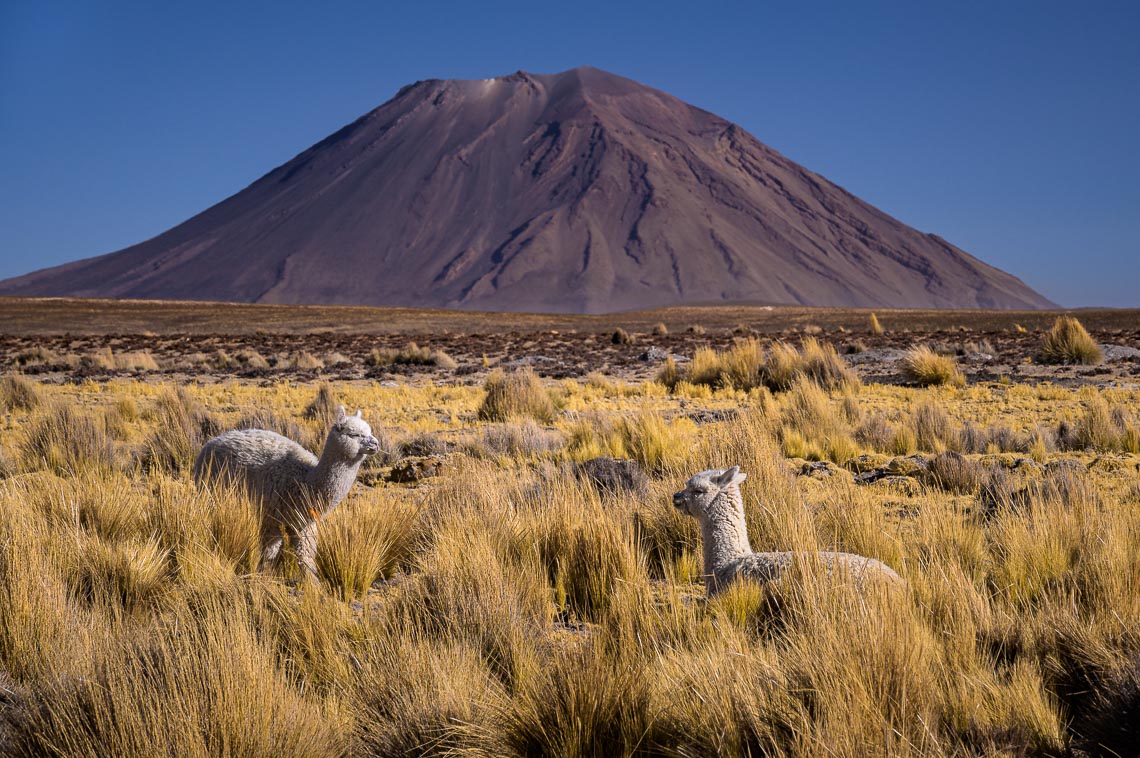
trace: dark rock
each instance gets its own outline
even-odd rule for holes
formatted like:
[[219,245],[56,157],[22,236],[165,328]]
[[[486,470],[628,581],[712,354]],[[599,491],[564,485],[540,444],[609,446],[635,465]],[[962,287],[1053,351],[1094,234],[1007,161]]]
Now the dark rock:
[[639,360],[649,362],[660,362],[666,360],[669,356],[668,352],[656,346],[650,346],[648,350],[639,356]]
[[425,458],[411,458],[401,461],[394,466],[388,476],[389,481],[397,483],[414,483],[426,478],[438,476],[446,465],[446,459],[440,456],[430,456]]

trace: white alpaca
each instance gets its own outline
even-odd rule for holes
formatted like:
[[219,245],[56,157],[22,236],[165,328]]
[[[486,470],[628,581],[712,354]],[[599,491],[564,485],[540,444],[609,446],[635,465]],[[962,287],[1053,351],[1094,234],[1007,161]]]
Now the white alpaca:
[[[704,575],[707,592],[711,596],[721,591],[736,578],[748,578],[764,583],[778,580],[792,566],[795,554],[791,552],[753,552],[748,539],[743,504],[739,486],[746,478],[737,465],[725,470],[711,470],[698,473],[687,482],[685,489],[672,495],[674,506],[684,513],[697,519],[702,530]],[[887,565],[875,559],[844,552],[821,551],[816,554],[829,572],[838,569],[845,572],[859,584],[868,579],[884,579],[892,583],[902,583],[901,578]]]
[[262,565],[276,562],[286,534],[294,546],[299,564],[308,572],[315,573],[317,522],[343,500],[349,491],[366,456],[377,452],[379,444],[368,424],[362,420],[360,411],[348,417],[340,406],[319,459],[296,442],[271,431],[255,429],[229,431],[206,441],[193,466],[194,482],[218,481],[243,485],[262,509]]

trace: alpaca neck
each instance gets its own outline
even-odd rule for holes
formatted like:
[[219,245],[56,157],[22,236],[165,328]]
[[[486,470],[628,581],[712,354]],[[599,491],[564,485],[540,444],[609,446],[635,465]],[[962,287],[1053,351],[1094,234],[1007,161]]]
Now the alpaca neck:
[[358,470],[363,460],[363,455],[353,459],[346,459],[339,455],[333,446],[327,442],[319,460],[311,475],[309,483],[318,499],[321,511],[327,512],[336,506],[348,493],[357,476]]
[[728,565],[752,552],[748,538],[742,498],[738,486],[734,485],[723,491],[713,503],[708,516],[702,520],[704,570],[706,585],[714,580],[715,576]]

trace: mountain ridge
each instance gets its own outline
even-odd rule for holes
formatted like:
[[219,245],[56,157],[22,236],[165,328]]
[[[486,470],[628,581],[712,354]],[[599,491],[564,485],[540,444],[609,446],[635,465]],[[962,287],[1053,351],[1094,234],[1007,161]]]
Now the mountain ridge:
[[487,80],[424,79],[401,88],[393,98],[326,137],[231,196],[165,232],[129,248],[0,282],[0,294],[414,306],[509,311],[604,312],[704,302],[897,307],[1042,308],[1054,305],[1014,277],[978,260],[936,235],[920,233],[760,142],[743,128],[665,93],[589,66],[556,74],[516,73]]

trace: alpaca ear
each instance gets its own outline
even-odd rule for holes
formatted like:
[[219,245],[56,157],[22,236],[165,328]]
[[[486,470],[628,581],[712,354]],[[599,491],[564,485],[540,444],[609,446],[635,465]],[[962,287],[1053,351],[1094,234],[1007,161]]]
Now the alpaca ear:
[[346,412],[345,407],[342,405],[337,408],[335,420],[336,423],[340,423],[346,420]]
[[362,417],[362,409],[358,408],[358,409],[355,414],[355,418],[359,418],[358,419]]
[[721,487],[726,487],[732,484],[738,484],[746,479],[746,475],[741,473],[739,466],[734,466],[724,471],[716,480],[717,484]]

